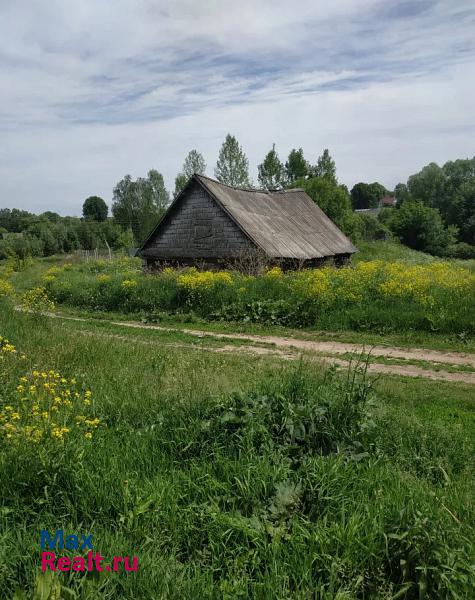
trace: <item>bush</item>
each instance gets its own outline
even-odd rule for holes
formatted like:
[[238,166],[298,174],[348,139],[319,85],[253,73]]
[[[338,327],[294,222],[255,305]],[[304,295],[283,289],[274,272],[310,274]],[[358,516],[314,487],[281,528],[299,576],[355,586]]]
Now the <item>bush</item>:
[[446,228],[443,223],[442,218],[438,210],[426,206],[420,202],[412,201],[406,201],[399,209],[393,211],[387,221],[388,227],[399,239],[404,244],[411,248],[432,254],[442,256],[447,254],[449,248],[455,243],[456,235],[456,230],[450,227]]
[[464,242],[460,242],[455,244],[448,249],[448,255],[451,257],[464,260],[475,259],[475,246]]
[[[391,237],[391,233],[388,227],[383,223],[372,215],[363,213],[358,215],[361,221],[361,238],[365,241],[374,241],[385,240]],[[393,210],[392,208],[387,210]]]

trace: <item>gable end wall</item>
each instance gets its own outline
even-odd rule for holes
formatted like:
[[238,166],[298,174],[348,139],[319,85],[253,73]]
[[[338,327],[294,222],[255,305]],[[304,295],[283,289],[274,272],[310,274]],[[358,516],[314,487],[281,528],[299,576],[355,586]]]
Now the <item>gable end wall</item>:
[[149,241],[143,253],[144,257],[168,260],[187,258],[195,258],[199,259],[212,258],[216,259],[237,257],[254,248],[254,244],[249,240],[231,219],[208,194],[202,187],[195,183],[186,194],[179,206],[175,208],[172,215],[166,217],[155,236]]

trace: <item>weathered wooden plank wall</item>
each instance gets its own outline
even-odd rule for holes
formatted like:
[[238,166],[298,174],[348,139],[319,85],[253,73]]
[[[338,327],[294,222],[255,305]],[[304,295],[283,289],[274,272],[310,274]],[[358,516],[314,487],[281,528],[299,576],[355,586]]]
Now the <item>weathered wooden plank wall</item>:
[[178,257],[185,258],[223,258],[236,257],[253,248],[252,242],[247,238],[230,218],[209,196],[201,187],[195,184],[174,214],[172,219],[168,219],[163,224],[157,237],[151,240],[147,250],[147,256],[165,259]]

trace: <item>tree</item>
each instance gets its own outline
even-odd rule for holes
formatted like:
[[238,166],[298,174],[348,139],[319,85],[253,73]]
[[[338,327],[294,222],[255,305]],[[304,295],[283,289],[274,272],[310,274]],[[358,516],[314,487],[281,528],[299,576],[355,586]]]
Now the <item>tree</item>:
[[179,194],[193,174],[197,174],[204,175],[206,170],[206,164],[202,154],[195,149],[193,149],[188,154],[183,164],[182,171],[175,177],[175,190],[174,194],[175,196]]
[[249,177],[249,165],[248,160],[237,140],[234,136],[227,134],[220,150],[218,159],[215,170],[215,177],[221,182],[231,186],[242,187],[248,187],[251,185]]
[[185,187],[189,179],[184,173],[181,172],[176,176],[175,181],[175,186],[174,197],[176,197]]
[[418,173],[409,177],[407,184],[408,191],[412,199],[421,201],[426,205],[432,208],[440,208],[443,202],[445,178],[443,170],[435,163],[430,163]]
[[425,205],[439,210],[445,225],[453,225],[457,227],[459,232],[459,239],[466,243],[475,244],[475,157],[470,159],[461,159],[447,162],[441,168],[435,163],[431,163],[409,178],[407,183],[408,199],[419,200]]
[[84,201],[82,210],[84,218],[90,220],[99,221],[106,221],[108,214],[108,207],[104,200],[97,196],[90,196]]
[[150,200],[155,209],[160,213],[164,212],[169,204],[170,198],[169,194],[165,186],[163,175],[153,168],[148,172],[148,176],[146,180],[139,179],[141,180],[145,190],[149,190],[150,196]]
[[386,188],[377,182],[370,184],[361,182],[356,184],[351,191],[351,198],[353,209],[361,209],[374,208],[378,206],[380,199],[384,197],[387,193]]
[[303,188],[308,195],[314,200],[327,216],[334,221],[337,225],[342,226],[345,221],[349,222],[350,215],[352,215],[350,198],[345,188],[336,184],[327,178],[321,177],[314,177],[314,178],[303,180],[297,180],[296,185]]
[[274,189],[280,189],[284,187],[285,179],[285,172],[283,164],[281,162],[275,149],[275,144],[273,144],[272,150],[269,151],[264,160],[258,167],[258,179],[261,187],[269,190]]
[[286,176],[289,183],[292,183],[299,179],[304,179],[308,175],[309,167],[308,163],[305,159],[303,153],[303,149],[299,148],[298,150],[292,149],[285,164]]
[[15,232],[17,233],[25,230],[37,217],[31,213],[16,208],[10,209],[6,208],[4,209],[0,209],[0,226],[4,227],[9,232]]
[[456,229],[451,227],[446,228],[438,210],[425,205],[421,201],[406,200],[399,210],[394,210],[387,220],[387,224],[389,228],[399,239],[404,244],[414,249],[430,253],[436,255],[444,255],[455,242],[456,236]]
[[318,158],[317,163],[311,170],[312,177],[321,177],[327,179],[332,183],[337,184],[336,171],[336,166],[334,161],[330,155],[328,149],[324,149],[323,154]]
[[150,170],[147,178],[139,178],[134,182],[128,174],[115,186],[113,192],[113,199],[112,212],[115,220],[126,230],[130,227],[133,232],[136,244],[140,246],[165,210],[169,200],[169,196],[164,184],[163,176],[157,170]]
[[188,153],[188,154],[184,162],[182,171],[188,179],[194,174],[205,175],[206,165],[204,158],[201,153],[194,149]]
[[396,200],[396,207],[401,207],[403,203],[404,202],[410,199],[410,194],[406,184],[400,183],[395,186],[394,193]]

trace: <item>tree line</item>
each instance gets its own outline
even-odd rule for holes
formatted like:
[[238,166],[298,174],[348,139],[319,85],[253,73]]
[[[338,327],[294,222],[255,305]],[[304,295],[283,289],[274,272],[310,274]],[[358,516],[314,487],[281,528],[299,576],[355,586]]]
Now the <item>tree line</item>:
[[[475,257],[475,158],[448,162],[441,167],[433,162],[390,191],[379,183],[358,182],[350,190],[338,181],[335,162],[326,148],[313,164],[306,159],[302,148],[293,148],[285,161],[281,161],[274,143],[258,167],[257,189],[276,190],[297,187],[303,188],[320,207],[353,241],[396,238],[410,247],[443,256]],[[83,218],[62,217],[52,211],[37,215],[16,209],[0,209],[0,259],[11,254],[47,255],[79,249],[109,248],[114,249],[140,246],[169,205],[172,197],[177,197],[194,173],[205,175],[206,163],[201,153],[194,149],[188,153],[176,178],[173,195],[167,191],[162,174],[153,168],[144,176],[134,180],[128,174],[113,187],[111,217],[105,200],[92,195],[83,202]],[[252,189],[254,185],[249,173],[249,160],[234,135],[228,134],[222,144],[214,171],[215,178],[224,184]],[[386,195],[395,198],[395,208],[381,208],[381,201]]]

